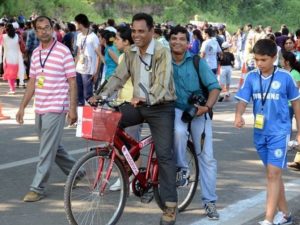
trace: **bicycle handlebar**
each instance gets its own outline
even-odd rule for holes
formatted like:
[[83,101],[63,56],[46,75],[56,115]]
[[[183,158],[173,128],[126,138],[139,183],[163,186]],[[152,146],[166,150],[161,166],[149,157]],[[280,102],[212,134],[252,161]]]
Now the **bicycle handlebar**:
[[[116,109],[124,104],[128,104],[129,102],[124,101],[120,104],[115,105],[117,104],[112,105],[111,103],[115,103],[116,102],[115,100],[99,99],[95,102],[97,103],[93,103],[87,102],[92,106],[101,106],[105,105],[105,104],[111,108],[112,108]],[[145,106],[149,107],[150,105],[150,101],[149,94],[145,86],[141,83],[138,84],[138,85],[144,93],[145,94],[146,102],[139,101],[138,106]],[[103,89],[104,87],[108,82],[106,79],[101,86],[100,85],[99,89],[94,92],[96,94],[94,95],[99,95]]]
[[103,106],[106,105],[110,108],[116,109],[116,110],[121,106],[125,104],[129,104],[129,102],[125,101],[123,101],[119,102],[113,99],[114,100],[104,99],[99,99],[94,103],[87,102],[92,106],[96,106],[95,107],[99,106]]

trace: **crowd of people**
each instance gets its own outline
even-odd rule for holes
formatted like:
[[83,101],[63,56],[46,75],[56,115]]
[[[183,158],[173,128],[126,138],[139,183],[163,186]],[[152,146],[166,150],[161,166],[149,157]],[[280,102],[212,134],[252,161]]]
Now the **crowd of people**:
[[[255,124],[254,129],[254,143],[260,157],[267,168],[268,191],[266,216],[261,225],[280,224],[291,224],[292,217],[288,210],[284,195],[284,187],[281,176],[282,169],[286,167],[287,142],[291,134],[291,125],[294,114],[298,125],[300,117],[299,93],[300,77],[300,30],[291,33],[286,25],[282,25],[280,32],[273,32],[272,27],[258,26],[254,28],[249,24],[239,28],[237,32],[230,34],[224,24],[214,26],[205,21],[200,27],[192,24],[172,26],[162,23],[154,23],[152,16],[144,13],[134,15],[130,24],[126,23],[115,24],[114,19],[108,19],[106,23],[101,24],[91,23],[85,14],[76,15],[73,22],[64,22],[46,17],[34,15],[27,21],[23,18],[1,18],[0,23],[0,48],[3,79],[8,81],[9,86],[8,95],[14,95],[17,87],[27,88],[15,119],[23,124],[24,109],[35,95],[35,122],[40,140],[40,158],[30,190],[24,197],[24,202],[33,202],[41,200],[45,195],[45,190],[52,164],[56,162],[65,174],[69,173],[75,161],[64,149],[61,140],[66,114],[70,125],[76,127],[76,108],[105,97],[116,98],[130,102],[121,109],[122,115],[120,126],[136,139],[140,139],[141,125],[145,120],[148,124],[155,144],[159,167],[160,191],[165,206],[160,224],[165,225],[175,224],[177,200],[176,185],[184,186],[188,184],[189,172],[185,156],[187,140],[191,135],[197,155],[200,171],[201,201],[209,219],[218,220],[219,216],[216,205],[218,198],[216,191],[217,163],[213,153],[212,108],[217,101],[229,100],[231,93],[230,89],[232,70],[241,70],[248,73],[236,97],[239,101],[236,110],[235,127],[244,126],[243,114],[248,103],[252,99],[254,103]],[[296,154],[294,161],[288,166],[300,170],[300,153]],[[104,89],[100,94],[94,95],[95,90],[105,83]],[[120,190],[117,182],[109,188],[113,191]],[[296,140],[300,142],[300,136],[297,132]],[[194,114],[191,114],[191,107],[195,107]],[[146,104],[136,107],[141,101]],[[202,97],[204,101],[194,100]]]

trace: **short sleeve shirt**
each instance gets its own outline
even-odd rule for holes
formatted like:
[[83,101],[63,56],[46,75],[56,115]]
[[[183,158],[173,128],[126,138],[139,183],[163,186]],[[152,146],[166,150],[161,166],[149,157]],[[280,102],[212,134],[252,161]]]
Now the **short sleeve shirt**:
[[215,39],[207,39],[209,40],[205,40],[202,44],[200,52],[203,53],[205,53],[205,57],[204,57],[207,63],[211,69],[216,69],[217,67],[217,53],[221,52],[222,51],[218,43]]
[[[288,101],[293,101],[300,98],[299,94],[298,89],[295,82],[292,77],[288,71],[282,69],[276,68],[271,86],[268,94],[263,109],[262,105],[261,86],[263,92],[263,96],[265,96],[269,85],[271,81],[271,75],[267,77],[263,77],[257,69],[252,71],[248,73],[244,83],[238,92],[235,97],[239,100],[249,103],[252,98],[253,104],[253,108],[254,118],[258,114],[263,114],[265,119],[264,122],[264,128],[260,129],[254,128],[254,133],[257,133],[265,135],[286,135],[290,133],[291,127],[290,119],[289,114]],[[260,84],[260,79],[262,83],[262,86]]]
[[[75,70],[75,66],[73,58],[69,49],[64,45],[60,42],[56,41],[46,61],[46,57],[51,49],[52,45],[46,49],[42,49],[41,45],[33,51],[30,69],[30,77],[35,79],[35,113],[42,114],[50,112],[58,113],[67,112],[69,109],[69,87],[68,78],[75,77],[76,75]],[[45,63],[44,67],[43,69],[40,62]]]
[[97,59],[97,55],[96,50],[99,46],[99,40],[97,36],[94,32],[92,32],[86,36],[82,35],[82,33],[79,33],[77,37],[76,46],[78,47],[78,51],[83,53],[87,60],[87,64],[83,69],[79,67],[76,68],[76,72],[83,74],[87,74],[92,75],[96,73],[96,69],[97,63],[96,64]]

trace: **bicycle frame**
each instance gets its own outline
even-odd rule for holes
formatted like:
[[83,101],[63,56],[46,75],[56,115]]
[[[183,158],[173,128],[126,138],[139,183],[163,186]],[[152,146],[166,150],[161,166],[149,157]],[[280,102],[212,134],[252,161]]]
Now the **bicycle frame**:
[[[141,187],[146,189],[149,185],[149,183],[153,185],[158,185],[158,162],[156,157],[154,157],[154,144],[151,135],[138,142],[130,136],[121,128],[117,128],[113,143],[109,145],[112,150],[110,157],[111,161],[105,178],[106,182],[101,185],[100,194],[103,194],[111,174],[113,162],[116,157],[120,158],[123,163],[125,171],[129,171],[129,168],[139,181],[141,186]],[[134,159],[140,152],[144,148],[150,144],[150,148],[147,161],[146,173],[145,176],[140,173],[139,169],[135,163]],[[101,175],[103,167],[103,159],[98,159],[100,160],[98,168],[96,180],[94,184],[95,186]],[[129,149],[125,146],[128,145],[132,147]],[[100,148],[100,150],[104,148]]]

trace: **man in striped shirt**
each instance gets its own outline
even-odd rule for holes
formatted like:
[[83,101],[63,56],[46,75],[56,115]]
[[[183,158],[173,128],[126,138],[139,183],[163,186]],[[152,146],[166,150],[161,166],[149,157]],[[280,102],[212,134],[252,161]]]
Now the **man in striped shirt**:
[[40,141],[39,156],[40,160],[37,165],[36,172],[31,185],[30,190],[25,196],[23,200],[26,202],[34,202],[43,198],[45,193],[45,185],[49,177],[54,160],[66,175],[69,173],[75,161],[64,149],[61,142],[66,115],[68,113],[69,124],[76,123],[77,117],[76,109],[77,101],[77,94],[75,65],[71,54],[68,48],[61,43],[53,40],[53,28],[51,19],[45,16],[39,16],[34,22],[34,29],[41,44],[33,52],[31,60],[30,77],[27,88],[17,114],[16,119],[18,123],[23,124],[24,110],[35,93],[35,114],[36,112],[35,125]]

